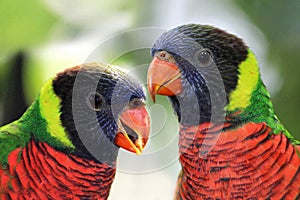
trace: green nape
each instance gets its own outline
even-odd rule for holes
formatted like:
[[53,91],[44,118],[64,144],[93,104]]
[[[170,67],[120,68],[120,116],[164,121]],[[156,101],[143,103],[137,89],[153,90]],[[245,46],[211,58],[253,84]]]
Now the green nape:
[[43,141],[47,143],[58,150],[63,151],[70,154],[75,149],[62,143],[58,138],[53,137],[49,132],[47,121],[43,118],[40,112],[40,106],[39,97],[34,102],[23,115],[20,119],[4,126],[0,128],[0,165],[4,166],[8,161],[8,156],[10,152],[17,148],[26,146],[29,141],[33,137],[38,141]]
[[279,120],[275,114],[269,93],[266,88],[261,78],[258,65],[255,57],[253,53],[249,49],[248,57],[244,62],[240,64],[239,69],[239,77],[238,84],[235,90],[231,93],[228,106],[226,108],[227,116],[231,116],[233,122],[241,122],[243,123],[252,122],[260,123],[265,121],[272,130],[271,134],[277,134],[281,133],[285,134],[293,145],[300,144],[300,141],[296,140],[284,127]]

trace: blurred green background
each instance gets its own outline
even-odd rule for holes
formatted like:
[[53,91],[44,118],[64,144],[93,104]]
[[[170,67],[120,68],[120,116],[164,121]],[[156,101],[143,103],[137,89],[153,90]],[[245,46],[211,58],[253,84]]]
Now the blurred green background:
[[[277,114],[285,126],[296,138],[300,139],[299,123],[300,83],[299,75],[300,71],[300,25],[299,20],[300,0],[254,0],[250,1],[228,0],[214,0],[210,1],[200,0],[124,0],[115,0],[105,1],[89,0],[85,1],[75,0],[30,0],[26,1],[2,0],[0,6],[0,125],[8,123],[18,118],[38,94],[40,88],[44,81],[65,68],[79,64],[91,59],[91,55],[97,48],[105,47],[104,43],[123,31],[155,27],[160,30],[166,30],[181,24],[189,22],[215,25],[243,38],[256,54],[260,63],[263,78],[271,94],[275,109]],[[137,176],[129,173],[119,173],[114,184],[110,199],[118,199],[120,194],[123,199],[171,199],[179,166],[175,156],[175,161],[162,164],[162,169],[152,173]],[[150,45],[140,49],[134,49],[118,57],[113,53],[126,46],[134,45],[137,40],[149,39],[140,35],[141,38],[130,37],[117,43],[110,42],[114,45],[108,50],[102,48],[100,57],[104,58],[103,62],[108,61],[125,67],[130,70],[132,66],[144,66],[137,74],[144,83],[147,66],[151,59],[149,51]],[[177,153],[175,136],[177,128],[177,124],[167,100],[163,97],[158,99],[158,103],[164,105],[160,107],[155,107],[149,102],[152,118],[156,114],[168,118],[163,123],[152,129],[160,133],[154,134],[151,148],[162,148],[172,143],[171,154]],[[157,184],[153,181],[163,176],[167,177]],[[152,159],[159,164],[165,157]],[[142,186],[136,187],[137,181],[143,181]],[[128,157],[121,156],[121,160]],[[161,121],[154,117],[153,120]],[[163,134],[159,132],[168,132]]]

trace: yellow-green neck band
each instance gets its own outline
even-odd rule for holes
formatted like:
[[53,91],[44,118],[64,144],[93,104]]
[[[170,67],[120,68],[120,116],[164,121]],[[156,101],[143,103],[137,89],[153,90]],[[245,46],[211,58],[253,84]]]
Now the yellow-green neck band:
[[52,83],[53,79],[50,79],[50,80],[46,82],[42,88],[40,94],[39,101],[39,105],[41,116],[46,120],[47,124],[47,131],[49,132],[50,136],[56,139],[64,145],[73,148],[75,148],[68,136],[67,133],[62,125],[60,118],[60,106],[61,101],[59,97],[55,94],[53,90]]
[[254,90],[256,89],[260,75],[257,61],[255,56],[249,49],[247,59],[240,64],[239,69],[238,81],[236,89],[232,91],[229,97],[229,103],[226,108],[227,111],[232,111],[239,110],[243,109],[247,107],[251,104],[251,97]]

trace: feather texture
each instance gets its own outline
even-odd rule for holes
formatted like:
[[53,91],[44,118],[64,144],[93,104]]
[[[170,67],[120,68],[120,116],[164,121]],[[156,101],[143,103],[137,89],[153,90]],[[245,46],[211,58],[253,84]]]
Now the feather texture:
[[[178,194],[177,199],[208,199],[212,197],[215,199],[286,199],[296,199],[299,193],[300,179],[300,159],[297,154],[299,153],[300,147],[291,145],[284,134],[270,135],[271,129],[264,123],[247,123],[237,128],[226,130],[232,125],[226,124],[222,127],[213,127],[208,124],[202,124],[196,127],[180,127],[180,160],[183,167],[182,176],[179,180]],[[210,151],[206,156],[207,150]]]
[[[157,61],[160,51],[171,59],[166,61],[159,67],[169,67],[167,62],[174,61],[179,71],[182,91],[174,96],[161,92],[156,94],[168,95],[170,100],[177,115],[180,126],[179,150],[182,169],[178,181],[176,199],[192,200],[211,199],[300,199],[300,141],[296,140],[284,127],[276,116],[269,94],[261,78],[257,61],[253,53],[243,42],[240,38],[217,28],[211,26],[196,24],[186,24],[170,30],[160,36],[152,47],[152,54]],[[206,52],[210,60],[209,65],[201,66],[201,60],[198,53]],[[156,75],[153,70],[156,63],[152,62],[148,79]],[[156,91],[152,90],[149,86],[152,97]],[[159,84],[160,80],[155,79]]]
[[0,167],[0,199],[6,200],[7,199],[81,199],[85,198],[94,199],[105,199],[108,197],[109,191],[115,175],[115,168],[106,164],[98,163],[71,155],[67,155],[54,149],[44,142],[38,142],[32,139],[26,147],[21,147],[16,149],[9,154],[8,159],[9,164],[6,168]]

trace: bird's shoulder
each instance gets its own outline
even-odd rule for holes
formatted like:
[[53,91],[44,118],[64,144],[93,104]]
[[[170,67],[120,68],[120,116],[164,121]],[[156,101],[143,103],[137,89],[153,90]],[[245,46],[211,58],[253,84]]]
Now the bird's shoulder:
[[21,147],[26,146],[30,138],[30,134],[23,132],[21,126],[21,122],[17,121],[15,121],[0,128],[0,165],[7,163],[7,158],[10,152],[11,152],[15,149]]

